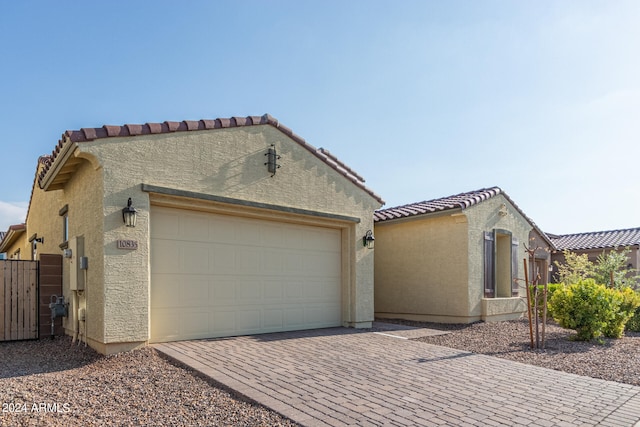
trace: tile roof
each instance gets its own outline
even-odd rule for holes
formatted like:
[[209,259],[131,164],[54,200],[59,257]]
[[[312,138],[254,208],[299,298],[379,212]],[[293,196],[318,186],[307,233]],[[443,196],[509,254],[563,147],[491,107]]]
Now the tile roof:
[[52,152],[47,158],[47,162],[38,177],[38,183],[42,188],[44,178],[52,167],[65,145],[71,143],[79,143],[103,138],[124,137],[180,132],[198,131],[259,125],[271,125],[301,145],[327,164],[373,197],[379,202],[384,204],[383,199],[364,185],[364,179],[326,150],[321,148],[317,149],[269,114],[258,116],[235,117],[193,121],[186,120],[181,122],[167,121],[161,123],[127,124],[119,126],[107,125],[97,128],[82,128],[78,130],[69,130],[65,132]]
[[629,229],[616,230],[581,233],[562,235],[548,235],[558,250],[570,250],[593,249],[622,247],[640,245],[640,228],[633,228]]
[[545,241],[549,246],[553,248],[553,243],[549,238],[514,202],[500,187],[495,186],[450,196],[389,208],[377,210],[374,214],[374,221],[379,222],[396,219],[407,218],[458,209],[462,210],[487,200],[500,194],[521,214]]
[[376,222],[409,217],[456,209],[464,209],[482,202],[502,193],[506,196],[499,187],[491,187],[441,198],[389,208],[379,210],[375,212],[374,218]]
[[0,231],[0,243],[3,240],[6,233],[7,232]]

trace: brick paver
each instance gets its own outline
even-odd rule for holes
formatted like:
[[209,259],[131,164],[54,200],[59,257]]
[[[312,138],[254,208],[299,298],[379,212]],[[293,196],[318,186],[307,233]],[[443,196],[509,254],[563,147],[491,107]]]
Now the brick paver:
[[581,425],[632,426],[640,421],[640,387],[575,375],[395,337],[389,335],[342,328],[282,333],[232,338],[153,344],[157,350],[201,372],[221,384],[306,426],[382,425],[397,426],[570,426]]

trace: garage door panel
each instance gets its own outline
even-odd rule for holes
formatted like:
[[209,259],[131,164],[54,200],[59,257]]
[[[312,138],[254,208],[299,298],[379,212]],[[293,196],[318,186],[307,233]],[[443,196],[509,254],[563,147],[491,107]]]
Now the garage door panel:
[[284,261],[288,254],[284,249],[278,248],[272,250],[268,252],[262,252],[262,271],[267,275],[280,275],[285,272],[284,265]]
[[304,326],[305,322],[304,309],[299,307],[294,308],[290,308],[286,309],[284,313],[285,327],[293,329],[299,328]]
[[261,251],[256,248],[242,246],[237,248],[236,249],[236,272],[257,275],[261,273]]
[[186,336],[197,338],[208,335],[209,329],[208,324],[209,316],[208,310],[200,311],[192,310],[191,312],[185,313],[181,316],[181,323],[180,334]]
[[209,233],[210,241],[215,243],[228,244],[236,244],[235,229],[234,224],[231,220],[223,218],[216,218],[215,220],[209,219]]
[[168,240],[158,240],[154,246],[153,250],[154,254],[151,258],[151,271],[157,273],[166,273],[175,272],[180,270],[180,248],[174,245]]
[[283,301],[283,282],[280,280],[265,280],[263,284],[264,302],[267,304],[279,303]]
[[264,322],[263,327],[269,329],[273,329],[280,330],[285,327],[284,322],[284,309],[265,309],[263,314]]
[[213,281],[211,285],[213,291],[210,296],[209,302],[210,306],[233,306],[236,302],[236,290],[235,279],[220,279],[212,278]]
[[236,290],[236,302],[239,304],[261,304],[262,300],[262,284],[260,280],[256,279],[243,278],[237,281]]
[[235,226],[235,240],[234,244],[249,246],[257,246],[261,245],[261,231],[258,225],[253,221],[239,219],[236,223],[231,226]]
[[240,335],[341,325],[341,234],[340,230],[212,214],[194,211],[184,215],[181,210],[151,206],[151,342]]
[[210,332],[212,337],[223,336],[227,336],[235,334],[237,329],[235,316],[235,312],[231,311],[216,311],[210,315],[211,322],[210,325]]
[[157,238],[164,239],[178,239],[180,236],[180,228],[179,214],[175,211],[156,211],[150,228],[151,234]]
[[154,284],[154,290],[150,296],[150,303],[152,307],[165,308],[174,304],[172,300],[176,293],[176,276],[165,274],[155,274],[150,278]]
[[192,214],[187,214],[182,217],[180,221],[181,226],[179,227],[181,234],[181,239],[185,241],[194,242],[206,242],[210,240],[209,235],[209,220],[207,217],[194,213]]
[[252,310],[248,309],[240,309],[235,312],[236,322],[236,326],[240,334],[246,334],[259,332],[262,328],[262,314],[260,309],[256,309]]
[[182,284],[178,292],[173,293],[179,298],[182,307],[209,307],[209,280],[207,276],[182,276]]
[[310,306],[305,309],[305,323],[310,324],[314,324],[320,327],[331,325],[336,315],[339,314],[334,306],[327,304],[322,304],[314,306]]
[[209,246],[203,243],[195,243],[190,245],[185,242],[181,246],[181,267],[180,272],[187,274],[207,274],[211,272],[209,264]]
[[340,297],[340,285],[339,280],[328,281],[309,280],[304,285],[304,298],[310,301],[317,302],[328,302],[335,301],[336,297]]
[[212,270],[212,272],[219,275],[232,274],[237,271],[235,250],[233,248],[229,248],[229,244],[217,243],[212,243],[208,254],[209,256],[209,264]]

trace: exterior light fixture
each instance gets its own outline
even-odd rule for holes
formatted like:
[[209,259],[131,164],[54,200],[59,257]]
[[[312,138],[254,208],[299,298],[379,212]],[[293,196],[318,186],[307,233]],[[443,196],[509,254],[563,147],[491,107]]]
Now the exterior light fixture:
[[372,230],[368,230],[363,238],[363,246],[367,247],[368,249],[372,249],[374,248],[374,244],[375,238],[374,238]]
[[276,149],[274,144],[270,144],[272,145],[268,148],[268,152],[264,154],[267,158],[267,162],[264,163],[267,167],[269,173],[271,173],[271,178],[275,175],[277,170],[281,167],[277,162],[282,156],[277,155]]
[[137,211],[132,205],[132,200],[133,199],[129,198],[127,203],[127,207],[122,209],[123,220],[124,224],[128,227],[136,227]]

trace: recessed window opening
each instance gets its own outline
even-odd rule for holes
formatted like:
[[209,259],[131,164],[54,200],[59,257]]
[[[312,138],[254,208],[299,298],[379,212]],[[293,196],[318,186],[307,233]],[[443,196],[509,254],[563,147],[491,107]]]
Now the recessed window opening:
[[496,283],[497,297],[511,297],[512,289],[511,281],[512,277],[511,266],[511,234],[496,232],[495,237],[495,271],[496,273],[495,277]]

